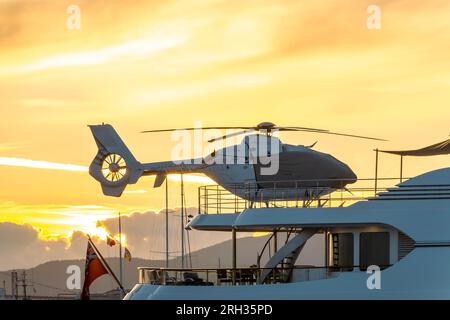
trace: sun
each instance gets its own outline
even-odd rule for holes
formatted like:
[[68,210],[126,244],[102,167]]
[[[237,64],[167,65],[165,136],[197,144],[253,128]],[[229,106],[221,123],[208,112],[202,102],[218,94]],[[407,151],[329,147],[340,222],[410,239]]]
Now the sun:
[[86,233],[90,236],[92,237],[96,237],[102,240],[106,240],[109,234],[105,227],[101,226],[97,226],[93,225],[95,226],[88,226],[87,225],[86,230],[81,230]]

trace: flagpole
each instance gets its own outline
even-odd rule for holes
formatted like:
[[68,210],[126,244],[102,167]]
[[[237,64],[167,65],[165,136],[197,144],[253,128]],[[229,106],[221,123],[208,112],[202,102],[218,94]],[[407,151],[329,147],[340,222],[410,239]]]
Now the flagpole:
[[165,245],[166,253],[165,259],[166,257],[166,262],[165,264],[167,269],[169,266],[169,222],[168,218],[169,220],[168,197],[168,178],[166,174],[165,194],[165,206],[166,204],[165,213],[165,225],[166,231],[165,229],[166,236],[165,242],[166,241]]
[[87,234],[89,243],[90,243],[98,257],[99,257],[100,261],[102,264],[107,270],[110,275],[111,275],[118,285],[122,292],[123,293],[125,293],[125,291],[121,283],[117,278],[116,276],[103,257],[100,252],[95,245],[89,235],[88,236]]
[[119,273],[120,283],[123,283],[123,273],[122,254],[122,235],[121,218],[121,214],[119,211],[119,240],[120,238],[119,245]]

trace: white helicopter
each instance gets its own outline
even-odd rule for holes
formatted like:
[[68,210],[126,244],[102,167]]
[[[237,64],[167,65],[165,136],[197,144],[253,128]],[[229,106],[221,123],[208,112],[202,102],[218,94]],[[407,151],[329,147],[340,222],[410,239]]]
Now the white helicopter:
[[[143,131],[143,133],[181,130],[238,129],[243,130],[210,140],[212,142],[255,131],[256,134],[246,135],[240,144],[222,148],[203,158],[147,163],[141,163],[133,155],[111,125],[107,124],[89,126],[98,147],[98,152],[89,168],[90,175],[100,183],[104,194],[109,196],[120,197],[128,184],[135,184],[141,176],[156,175],[154,187],[160,187],[166,179],[167,174],[179,173],[200,173],[204,174],[232,193],[244,199],[254,202],[275,200],[282,191],[284,200],[305,200],[325,195],[339,189],[345,189],[347,184],[356,183],[357,177],[349,166],[330,155],[313,150],[314,145],[310,146],[284,144],[271,133],[278,131],[298,131],[337,135],[383,141],[387,141],[382,139],[331,132],[327,130],[301,127],[280,127],[270,122],[263,122],[253,127],[212,127],[156,130]],[[276,160],[277,164],[269,174],[263,172]],[[265,153],[260,153],[263,148]]]

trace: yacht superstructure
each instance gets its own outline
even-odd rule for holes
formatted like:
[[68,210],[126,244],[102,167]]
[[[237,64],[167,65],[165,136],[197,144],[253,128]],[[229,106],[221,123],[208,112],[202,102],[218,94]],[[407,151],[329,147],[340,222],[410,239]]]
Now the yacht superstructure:
[[[233,257],[233,266],[229,268],[203,269],[199,268],[181,269],[143,267],[139,269],[140,281],[127,295],[125,299],[245,299],[249,300],[280,299],[450,299],[450,167],[426,173],[407,180],[389,188],[362,188],[344,191],[324,197],[307,200],[292,201],[292,197],[284,202],[282,188],[277,189],[275,185],[272,191],[280,195],[271,203],[261,204],[257,207],[247,201],[228,197],[221,190],[211,195],[213,188],[202,187],[199,191],[199,214],[193,218],[187,227],[198,232],[231,232],[234,250],[230,253]],[[269,232],[273,234],[267,242],[276,241],[278,235],[284,234],[283,241],[278,241],[275,252],[264,261],[258,257],[253,266],[239,269],[235,254],[239,247],[239,241],[235,234],[241,232]],[[319,266],[300,265],[296,262],[306,244],[314,235],[322,235],[324,242],[324,264]]]

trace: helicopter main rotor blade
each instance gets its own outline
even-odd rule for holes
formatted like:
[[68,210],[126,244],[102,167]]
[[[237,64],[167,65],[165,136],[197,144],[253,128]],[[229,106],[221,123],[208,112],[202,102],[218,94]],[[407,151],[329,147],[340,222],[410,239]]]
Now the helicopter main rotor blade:
[[[257,126],[217,126],[215,127],[199,127],[181,128],[159,129],[153,130],[149,130],[141,131],[141,133],[147,133],[168,132],[182,130],[192,131],[195,130],[206,130],[217,129],[221,130],[228,129],[238,129],[247,130],[252,129],[256,131],[265,129]],[[320,129],[304,127],[281,127],[275,126],[266,130],[270,131],[274,130],[273,131],[277,130],[282,131],[293,131],[297,129],[301,129],[314,131],[325,132],[330,131],[328,130]]]
[[304,127],[292,127],[285,126],[281,127],[277,127],[273,128],[276,129],[280,131],[295,131],[296,129],[305,130],[315,131],[322,132],[329,132],[329,130],[323,129],[312,128]]
[[232,133],[219,137],[218,137],[208,140],[209,144],[210,143],[220,140],[223,140],[231,137],[240,135],[256,131],[253,129],[249,130],[244,130]]
[[318,131],[312,130],[298,129],[294,129],[284,130],[280,129],[280,131],[293,131],[306,132],[315,133],[326,134],[343,136],[356,138],[372,140],[381,141],[389,141],[384,139],[371,137],[356,135],[341,133],[334,132],[328,131]]
[[277,131],[299,132],[303,132],[318,133],[342,136],[364,139],[380,141],[386,141],[388,140],[377,138],[336,132],[332,132],[328,130],[322,129],[304,127],[290,126],[277,126],[272,123],[262,123],[257,126],[247,126],[249,127],[241,126],[228,126],[206,127],[196,127],[172,129],[166,129],[148,130],[140,132],[142,133],[146,133],[169,132],[183,130],[191,131],[196,130],[206,130],[219,129],[217,130],[229,129],[242,130],[237,132],[232,133],[219,137],[211,139],[207,142],[212,142],[248,133],[249,132],[261,132],[267,134]]
[[201,127],[185,128],[169,129],[165,129],[149,130],[139,132],[141,133],[147,133],[164,132],[168,132],[182,130],[192,131],[195,130],[201,130],[224,129],[252,129],[255,127],[230,127],[226,126],[228,127]]
[[248,128],[245,130],[228,134],[208,140],[209,143],[216,142],[214,141],[223,140],[232,137],[252,132],[261,132],[265,134],[276,131],[302,131],[324,133],[328,132],[328,130],[318,129],[299,127],[274,127],[269,130],[270,129],[261,129],[254,127],[250,128]]
[[[291,128],[282,127],[278,128],[275,128],[270,131],[281,131],[300,132],[304,132],[335,135],[350,137],[355,138],[372,140],[381,141],[388,141],[388,140],[377,138],[364,136],[347,134],[343,133],[332,132],[324,130],[297,129]],[[236,132],[219,137],[208,140],[209,143],[216,141],[225,139],[236,136],[245,134],[250,132],[254,132],[259,131],[257,130],[251,129],[249,130],[244,130],[237,132]]]

